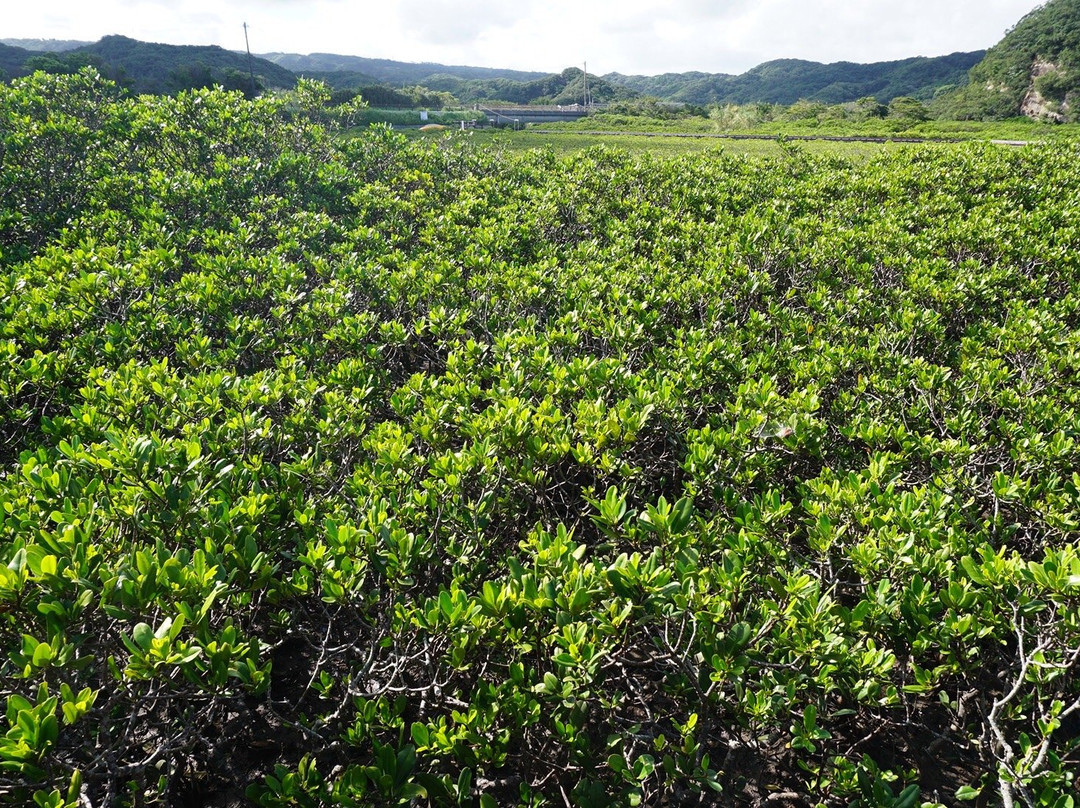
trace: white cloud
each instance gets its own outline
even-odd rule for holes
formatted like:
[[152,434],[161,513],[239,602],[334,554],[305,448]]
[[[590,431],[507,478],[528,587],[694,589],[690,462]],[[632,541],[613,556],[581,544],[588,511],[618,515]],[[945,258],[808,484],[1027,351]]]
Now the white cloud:
[[500,0],[398,0],[396,7],[399,21],[404,31],[422,41],[438,45],[452,45],[472,42],[495,30],[506,29],[529,16],[529,3],[507,3]]

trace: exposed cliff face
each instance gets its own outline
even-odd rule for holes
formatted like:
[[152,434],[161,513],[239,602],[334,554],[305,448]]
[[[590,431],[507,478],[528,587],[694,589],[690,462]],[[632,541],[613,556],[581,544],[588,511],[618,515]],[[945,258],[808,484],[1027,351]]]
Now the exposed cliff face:
[[1031,67],[1029,87],[1021,102],[1020,111],[1022,115],[1040,120],[1047,120],[1059,123],[1065,122],[1067,109],[1062,109],[1068,105],[1054,101],[1043,96],[1037,87],[1036,80],[1043,76],[1058,72],[1061,68],[1055,63],[1045,60],[1036,60]]

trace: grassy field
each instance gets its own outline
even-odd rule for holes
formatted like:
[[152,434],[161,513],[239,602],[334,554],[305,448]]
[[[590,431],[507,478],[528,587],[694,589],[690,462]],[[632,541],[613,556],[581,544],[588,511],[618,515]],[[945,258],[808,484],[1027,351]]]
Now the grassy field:
[[577,121],[554,124],[543,128],[566,129],[570,131],[605,130],[716,134],[808,136],[851,136],[917,138],[948,140],[1066,140],[1080,136],[1080,126],[1073,124],[1059,125],[1025,119],[987,122],[977,121],[907,121],[891,119],[847,120],[775,120],[747,126],[733,125],[714,118],[690,117],[664,121],[652,117],[599,113]]
[[[739,156],[766,157],[780,155],[781,148],[778,140],[730,140],[714,138],[654,135],[648,136],[629,134],[589,134],[580,131],[490,130],[479,130],[462,134],[458,132],[420,132],[413,130],[406,133],[410,138],[469,138],[473,143],[486,144],[497,149],[510,152],[550,148],[560,155],[570,154],[599,145],[621,148],[635,155],[648,153],[659,156],[677,156],[715,150]],[[822,141],[800,141],[797,145],[811,155],[839,157],[856,161],[864,161],[884,152],[904,148],[908,144]]]

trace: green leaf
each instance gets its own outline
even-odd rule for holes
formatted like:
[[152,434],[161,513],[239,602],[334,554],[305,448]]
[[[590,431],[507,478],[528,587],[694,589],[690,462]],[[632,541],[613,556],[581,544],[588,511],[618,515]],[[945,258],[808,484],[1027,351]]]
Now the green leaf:
[[635,593],[634,589],[628,582],[622,572],[617,569],[611,568],[605,571],[605,575],[610,583],[614,592],[621,597],[628,598],[632,597]]
[[25,569],[27,561],[27,553],[25,548],[20,548],[15,554],[7,566],[8,569],[16,573],[21,573]]
[[749,623],[745,622],[739,622],[732,627],[728,634],[728,641],[733,652],[741,650],[747,646],[753,637],[753,630]]
[[32,662],[35,667],[42,667],[52,660],[53,656],[53,650],[48,643],[39,643],[33,654]]
[[55,743],[59,734],[59,723],[55,715],[49,714],[42,719],[40,737],[46,744],[51,745]]
[[459,801],[469,797],[471,793],[472,775],[471,769],[466,767],[461,770],[457,783],[457,795]]
[[585,610],[591,601],[591,595],[587,589],[581,588],[576,591],[573,596],[569,605],[569,610],[571,614],[578,614]]
[[693,501],[690,497],[683,497],[675,504],[670,521],[670,528],[672,533],[681,533],[688,527],[691,522],[694,510]]
[[154,631],[147,623],[141,622],[134,627],[132,634],[134,640],[137,646],[145,651],[151,649],[154,636]]
[[910,785],[899,794],[894,801],[892,808],[913,808],[918,802],[921,793],[919,785]]
[[29,700],[18,694],[10,694],[7,700],[6,717],[9,725],[15,725],[19,712],[32,710],[33,705]]
[[419,722],[415,722],[411,725],[410,732],[411,736],[418,749],[427,747],[429,743],[429,732],[427,726]]
[[977,583],[985,584],[986,580],[985,576],[972,557],[968,556],[964,556],[961,560],[961,565],[968,574],[971,579]]

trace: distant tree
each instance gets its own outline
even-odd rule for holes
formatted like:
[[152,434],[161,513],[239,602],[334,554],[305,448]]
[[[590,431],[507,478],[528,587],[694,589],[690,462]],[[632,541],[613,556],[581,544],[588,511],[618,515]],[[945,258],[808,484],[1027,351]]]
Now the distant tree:
[[295,88],[284,96],[284,111],[287,117],[297,117],[308,120],[314,123],[325,124],[330,123],[334,116],[330,110],[330,106],[333,93],[329,86],[323,81],[301,77],[298,81]]
[[612,102],[607,108],[607,112],[613,114],[620,114],[664,120],[686,119],[692,117],[706,117],[706,113],[703,107],[678,103],[666,102],[652,96]]
[[762,123],[772,120],[773,112],[773,106],[769,104],[753,104],[739,105],[728,103],[714,106],[708,111],[708,118],[714,122],[714,128],[719,131],[727,131],[751,128]]
[[800,99],[789,106],[783,116],[786,120],[793,121],[820,120],[824,115],[828,107],[823,103],[804,99]]
[[330,101],[330,105],[335,107],[344,104],[361,95],[360,88],[340,88],[332,90]]
[[332,93],[329,87],[325,82],[302,78],[297,83],[293,96],[303,112],[313,113],[319,111],[328,105],[332,97]]
[[856,101],[854,107],[855,116],[861,119],[882,118],[888,113],[888,108],[872,96],[865,96]]
[[28,58],[24,64],[24,70],[29,73],[40,71],[52,74],[73,75],[85,67],[103,68],[103,60],[96,55],[76,51],[71,52],[49,53],[37,54]]
[[777,105],[769,102],[759,102],[753,105],[755,110],[755,115],[758,119],[763,122],[772,120],[776,117]]
[[912,121],[926,121],[929,117],[929,111],[923,103],[916,99],[906,96],[901,96],[893,99],[890,103],[888,109],[888,118],[902,119]]
[[824,112],[822,119],[828,121],[841,121],[846,120],[851,117],[850,105],[844,104],[831,104]]
[[226,90],[242,92],[249,99],[255,97],[265,90],[265,86],[259,76],[255,76],[255,83],[253,88],[251,77],[247,72],[231,67],[226,67],[215,73],[216,83]]
[[331,121],[339,127],[346,130],[358,125],[364,112],[369,106],[362,96],[356,94],[354,98],[330,109],[329,113]]
[[438,109],[457,105],[458,101],[451,93],[431,90],[425,87],[417,86],[408,88],[406,92],[413,101],[415,107]]
[[194,62],[177,66],[170,73],[167,81],[168,89],[173,92],[197,89],[209,89],[215,85],[214,77],[209,66],[202,62]]
[[458,104],[458,100],[450,92],[434,91],[425,87],[417,86],[400,89],[383,85],[367,85],[363,86],[338,89],[333,92],[329,102],[332,107],[346,103],[358,95],[363,97],[369,106],[377,108],[392,109],[441,109]]

